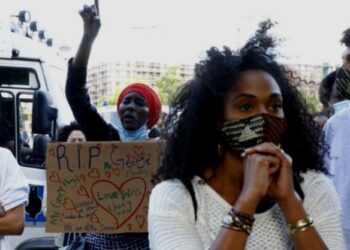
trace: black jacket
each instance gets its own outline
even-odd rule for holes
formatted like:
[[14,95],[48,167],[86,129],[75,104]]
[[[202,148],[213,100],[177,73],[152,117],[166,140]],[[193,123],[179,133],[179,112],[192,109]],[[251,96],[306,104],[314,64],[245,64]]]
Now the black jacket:
[[66,96],[75,118],[77,122],[81,127],[86,137],[87,141],[116,141],[120,140],[120,138],[117,129],[113,125],[106,123],[102,116],[98,112],[96,108],[91,104],[90,99],[86,85],[87,67],[80,68],[76,68],[72,67],[72,59],[70,59],[69,62],[67,79],[65,93],[66,91]]

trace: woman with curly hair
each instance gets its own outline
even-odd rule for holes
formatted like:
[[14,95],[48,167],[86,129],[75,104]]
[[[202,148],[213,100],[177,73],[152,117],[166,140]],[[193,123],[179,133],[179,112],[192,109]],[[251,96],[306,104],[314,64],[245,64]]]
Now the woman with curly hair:
[[239,52],[233,52],[227,48],[222,51],[212,47],[207,53],[207,57],[196,65],[194,79],[185,85],[177,95],[165,125],[171,132],[167,136],[167,145],[164,163],[157,176],[162,180],[152,191],[149,210],[149,236],[151,249],[341,249],[345,249],[341,230],[339,201],[334,189],[328,178],[322,156],[326,148],[322,143],[320,130],[307,112],[298,92],[291,84],[282,68],[268,51],[274,46],[273,39],[265,34],[272,24],[268,22],[263,24],[254,37]]

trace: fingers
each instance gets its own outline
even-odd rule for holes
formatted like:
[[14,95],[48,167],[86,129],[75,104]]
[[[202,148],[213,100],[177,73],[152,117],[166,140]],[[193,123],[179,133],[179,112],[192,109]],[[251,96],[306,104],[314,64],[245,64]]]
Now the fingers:
[[83,20],[85,21],[89,19],[89,18],[86,12],[83,11],[85,10],[80,10],[79,13]]
[[276,144],[270,143],[263,143],[258,145],[247,149],[243,152],[241,156],[244,157],[245,157],[250,154],[254,153],[258,153],[265,154],[273,155],[281,159],[283,163],[291,165],[292,161],[291,157],[284,152],[283,149],[280,148],[275,145]]
[[90,19],[94,18],[98,17],[98,13],[96,7],[94,5],[88,6],[90,5],[84,5],[82,10],[79,11],[80,16],[81,15],[85,22],[85,20],[92,20]]
[[100,16],[99,1],[100,0],[96,0],[94,1],[95,5],[95,9],[98,17]]
[[272,155],[264,155],[257,153],[253,154],[250,154],[245,157],[247,161],[247,165],[253,165],[257,166],[266,167],[268,170],[268,174],[270,175],[276,173],[279,169],[281,164],[281,160],[279,158]]

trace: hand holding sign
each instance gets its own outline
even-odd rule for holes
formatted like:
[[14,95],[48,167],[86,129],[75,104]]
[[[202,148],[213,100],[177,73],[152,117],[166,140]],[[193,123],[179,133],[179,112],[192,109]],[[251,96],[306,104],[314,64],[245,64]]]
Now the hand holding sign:
[[82,10],[78,11],[81,16],[83,20],[84,26],[84,38],[85,38],[93,40],[97,37],[99,30],[101,26],[99,11],[99,1],[95,0],[95,4],[90,6],[88,5],[84,5]]

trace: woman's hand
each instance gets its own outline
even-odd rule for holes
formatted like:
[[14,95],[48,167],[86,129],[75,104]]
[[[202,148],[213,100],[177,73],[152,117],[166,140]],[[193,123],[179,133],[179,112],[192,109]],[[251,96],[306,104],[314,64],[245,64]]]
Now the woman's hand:
[[88,63],[89,58],[94,39],[96,38],[98,33],[101,26],[100,18],[99,13],[99,4],[98,0],[95,0],[95,5],[90,6],[84,5],[83,9],[79,12],[83,20],[84,24],[84,34],[82,39],[75,57],[73,61],[72,66],[78,68],[86,67]]
[[[279,158],[272,155],[257,152],[253,153],[243,155],[245,161],[243,162],[244,168],[244,181],[242,191],[240,195],[239,200],[243,200],[252,204],[255,208],[263,197],[265,197],[269,190],[270,184],[272,180],[272,176],[278,171],[281,163]],[[254,210],[250,212],[255,212]]]
[[279,168],[271,177],[271,182],[269,188],[268,193],[271,197],[275,198],[278,203],[284,202],[290,198],[294,197],[295,195],[293,183],[292,160],[290,156],[285,153],[282,149],[271,143],[264,143],[248,149],[243,153],[247,155],[255,153],[267,154],[276,157],[280,160],[280,164]]
[[99,5],[98,0],[95,0],[95,5],[84,5],[82,10],[78,11],[81,16],[83,20],[84,26],[84,38],[89,39],[92,41],[96,38],[100,29],[101,25],[99,13]]

